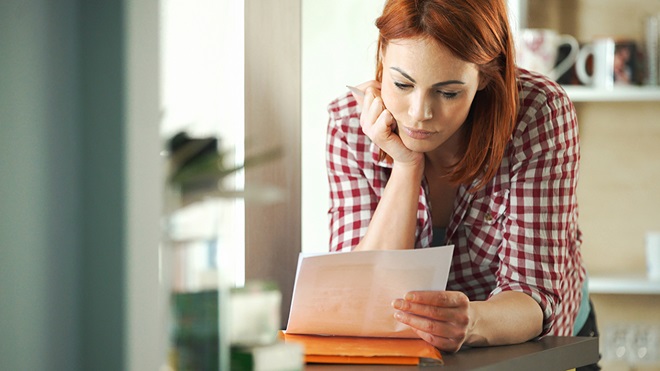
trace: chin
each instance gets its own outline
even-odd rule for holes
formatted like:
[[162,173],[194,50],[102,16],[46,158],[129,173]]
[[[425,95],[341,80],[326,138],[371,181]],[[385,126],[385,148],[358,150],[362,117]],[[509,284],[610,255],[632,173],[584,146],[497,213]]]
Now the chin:
[[426,140],[419,140],[408,138],[402,138],[403,143],[406,147],[412,151],[417,152],[424,153],[432,151],[438,148],[440,144],[432,141]]

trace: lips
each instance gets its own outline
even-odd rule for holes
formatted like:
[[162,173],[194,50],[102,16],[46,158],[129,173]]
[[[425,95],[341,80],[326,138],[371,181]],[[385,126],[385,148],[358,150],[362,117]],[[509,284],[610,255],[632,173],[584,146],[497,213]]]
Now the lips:
[[406,135],[413,139],[424,140],[422,139],[427,139],[437,133],[434,132],[414,129],[413,129],[400,125],[400,128],[404,130],[406,134]]

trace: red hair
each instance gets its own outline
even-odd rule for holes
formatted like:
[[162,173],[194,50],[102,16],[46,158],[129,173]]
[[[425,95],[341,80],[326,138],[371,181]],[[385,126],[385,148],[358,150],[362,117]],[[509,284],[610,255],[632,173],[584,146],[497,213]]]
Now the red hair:
[[450,171],[450,181],[459,184],[471,184],[478,179],[472,190],[476,190],[486,185],[494,175],[499,167],[514,126],[518,109],[518,94],[513,42],[507,18],[506,6],[502,0],[388,0],[381,16],[375,21],[379,32],[376,79],[382,82],[382,56],[390,40],[420,37],[427,37],[450,49],[458,58],[476,65],[480,72],[480,77],[487,81],[486,87],[476,93],[468,118],[464,126],[466,130],[464,141],[465,154]]

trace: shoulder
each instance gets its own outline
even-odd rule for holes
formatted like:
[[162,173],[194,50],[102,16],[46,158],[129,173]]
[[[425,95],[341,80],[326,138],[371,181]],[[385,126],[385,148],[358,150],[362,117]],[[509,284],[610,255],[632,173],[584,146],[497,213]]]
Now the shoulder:
[[357,118],[359,119],[360,112],[358,104],[353,96],[350,92],[340,96],[336,98],[329,104],[327,108],[330,115],[331,120],[337,121],[341,121],[342,119]]
[[360,125],[360,117],[361,111],[357,102],[351,93],[346,93],[333,100],[328,106],[329,120],[327,130],[327,152],[332,153],[338,152],[343,156],[348,156],[359,162],[355,166],[363,168],[367,163],[371,162],[374,156],[371,141],[368,136],[364,134]]
[[370,142],[367,136],[362,133],[359,120],[361,111],[357,102],[351,93],[347,93],[334,99],[328,106],[329,119],[328,128],[329,135],[333,137],[342,137],[342,140],[354,145],[363,144],[367,144]]
[[533,118],[535,122],[540,118],[547,116],[552,117],[559,113],[568,111],[570,112],[574,111],[573,105],[565,91],[559,84],[545,76],[534,72],[522,69],[518,69],[519,110],[518,115],[518,121],[525,121]]
[[577,118],[573,104],[563,88],[557,83],[542,75],[519,68],[518,82],[519,92],[519,108],[516,125],[513,136],[514,140],[518,144],[542,141],[554,142],[557,137],[564,137],[565,133],[572,137],[577,136]]

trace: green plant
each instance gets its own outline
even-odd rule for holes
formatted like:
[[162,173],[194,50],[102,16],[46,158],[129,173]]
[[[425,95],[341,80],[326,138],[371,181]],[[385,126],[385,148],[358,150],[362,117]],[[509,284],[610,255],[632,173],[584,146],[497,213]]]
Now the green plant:
[[193,138],[184,132],[179,132],[168,141],[167,155],[169,162],[169,167],[167,181],[169,186],[175,189],[182,196],[184,205],[207,196],[228,197],[245,197],[244,190],[228,189],[224,188],[224,180],[228,177],[243,169],[263,164],[276,159],[282,155],[282,148],[274,148],[266,150],[245,158],[242,164],[237,165],[229,161],[233,150],[223,150],[218,146],[219,140],[213,137],[201,138]]

